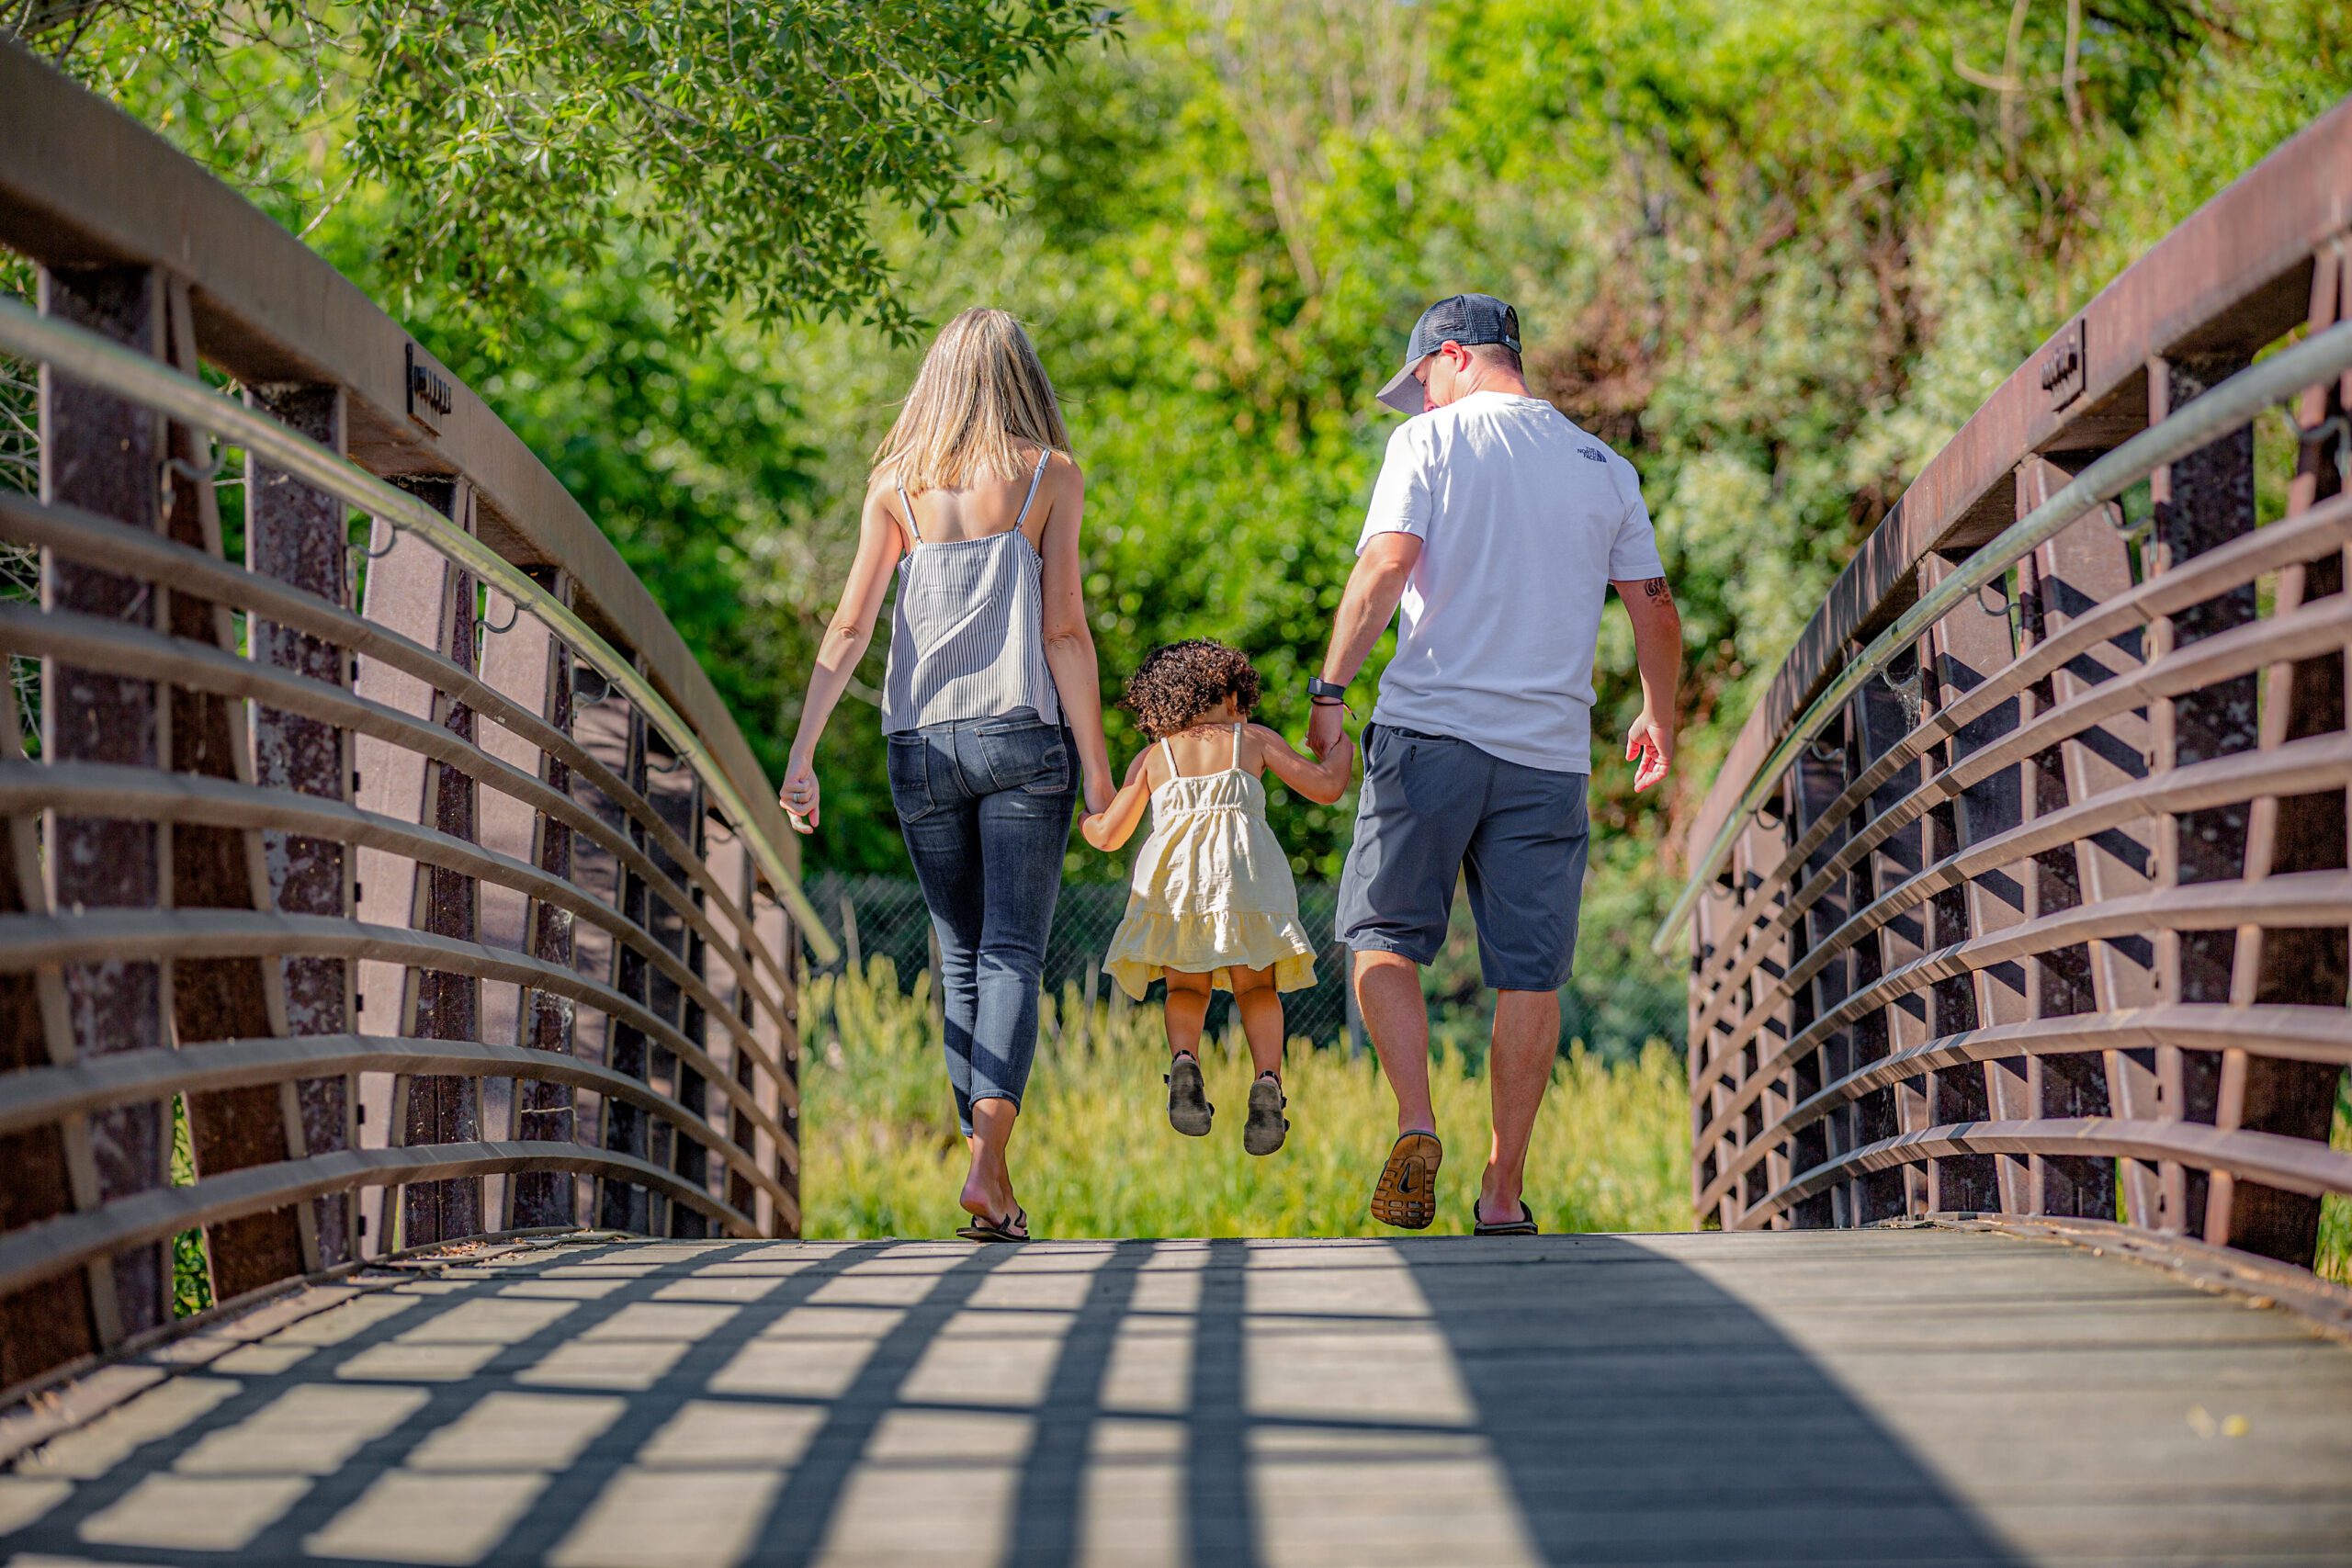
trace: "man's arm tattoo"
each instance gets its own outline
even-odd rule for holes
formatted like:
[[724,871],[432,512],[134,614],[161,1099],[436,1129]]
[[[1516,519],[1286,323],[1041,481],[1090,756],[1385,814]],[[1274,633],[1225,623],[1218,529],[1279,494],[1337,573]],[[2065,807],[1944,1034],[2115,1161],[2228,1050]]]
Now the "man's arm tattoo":
[[1643,581],[1640,584],[1644,595],[1655,604],[1671,604],[1671,596],[1667,578],[1658,576]]

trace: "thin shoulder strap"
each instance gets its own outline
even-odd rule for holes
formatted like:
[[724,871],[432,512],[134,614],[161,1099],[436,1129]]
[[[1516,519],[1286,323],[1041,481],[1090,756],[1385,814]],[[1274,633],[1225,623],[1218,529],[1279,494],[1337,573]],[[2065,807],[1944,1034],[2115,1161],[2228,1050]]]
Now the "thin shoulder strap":
[[1241,768],[1240,756],[1244,737],[1245,724],[1238,723],[1233,726],[1233,739],[1232,752],[1228,771],[1238,771]]
[[1172,777],[1182,777],[1182,773],[1171,747],[1168,739],[1163,737],[1160,743]]
[[1042,452],[1032,477],[1024,501],[1012,526],[1016,530],[1020,528],[1033,504],[1045,471],[1052,455],[1052,450],[1049,446]]
[[894,478],[894,483],[901,506],[901,513],[904,523],[914,542],[919,545],[922,541],[910,501],[902,481]]

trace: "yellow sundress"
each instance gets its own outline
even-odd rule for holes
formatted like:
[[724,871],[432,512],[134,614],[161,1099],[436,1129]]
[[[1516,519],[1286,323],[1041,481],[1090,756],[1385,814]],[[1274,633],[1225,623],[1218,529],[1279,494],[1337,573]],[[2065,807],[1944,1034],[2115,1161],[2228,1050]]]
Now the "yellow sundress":
[[[1315,953],[1298,916],[1295,886],[1285,856],[1266,820],[1263,784],[1238,765],[1212,774],[1184,776],[1165,739],[1161,741],[1171,775],[1151,794],[1152,828],[1134,863],[1128,906],[1106,953],[1105,967],[1132,998],[1142,998],[1149,983],[1170,970],[1213,975],[1212,986],[1232,990],[1231,968],[1272,967],[1277,990],[1301,990],[1314,986]],[[1242,742],[1242,726],[1232,731],[1236,764]]]

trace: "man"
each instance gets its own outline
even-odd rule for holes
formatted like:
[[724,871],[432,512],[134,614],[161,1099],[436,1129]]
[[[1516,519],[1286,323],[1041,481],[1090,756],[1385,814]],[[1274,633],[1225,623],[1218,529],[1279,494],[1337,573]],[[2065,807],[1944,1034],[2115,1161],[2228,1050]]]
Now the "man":
[[1429,1024],[1418,973],[1441,949],[1456,878],[1464,878],[1478,935],[1483,981],[1498,992],[1490,1054],[1493,1134],[1473,1217],[1479,1235],[1534,1235],[1521,1190],[1528,1140],[1557,1054],[1560,987],[1569,976],[1587,852],[1592,667],[1606,583],[1616,587],[1632,618],[1645,705],[1625,740],[1638,791],[1664,778],[1673,757],[1681,629],[1633,467],[1529,391],[1521,374],[1517,311],[1493,296],[1468,293],[1432,304],[1411,331],[1404,365],[1378,396],[1409,418],[1391,437],[1319,679],[1310,682],[1309,746],[1320,756],[1340,738],[1346,687],[1400,604],[1403,621],[1366,734],[1361,804],[1338,901],[1338,940],[1351,950],[1359,1005],[1398,1105],[1398,1132],[1370,1206],[1383,1223],[1421,1230],[1436,1216],[1433,1181],[1442,1159],[1429,1092]]

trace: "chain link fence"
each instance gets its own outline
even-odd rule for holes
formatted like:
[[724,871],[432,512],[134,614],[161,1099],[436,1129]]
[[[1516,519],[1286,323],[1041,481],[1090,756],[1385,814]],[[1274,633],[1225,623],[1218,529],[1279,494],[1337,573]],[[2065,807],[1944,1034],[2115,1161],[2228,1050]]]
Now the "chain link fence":
[[[844,955],[831,968],[887,956],[906,989],[933,963],[930,916],[913,879],[824,872],[808,878],[806,889]],[[1645,1044],[1662,1040],[1679,1050],[1684,1037],[1684,1000],[1677,976],[1662,971],[1579,975],[1562,991],[1562,1040],[1610,1056],[1635,1054]],[[1046,995],[1059,996],[1067,985],[1105,999],[1116,986],[1102,970],[1102,958],[1125,911],[1128,890],[1123,883],[1067,884],[1059,894],[1041,980]],[[1283,995],[1288,1036],[1318,1046],[1360,1043],[1348,984],[1347,951],[1332,941],[1337,889],[1329,884],[1303,883],[1298,887],[1301,920],[1318,949],[1315,987]],[[1484,1053],[1491,999],[1478,988],[1476,936],[1464,899],[1456,898],[1446,946],[1424,975],[1432,1003],[1432,1037],[1443,1046],[1476,1057]],[[1210,1006],[1208,1031],[1220,1035],[1227,1029],[1230,998],[1220,990]],[[1156,982],[1148,999],[1157,1001],[1164,988]]]

